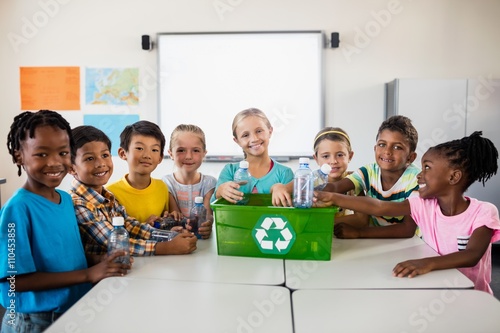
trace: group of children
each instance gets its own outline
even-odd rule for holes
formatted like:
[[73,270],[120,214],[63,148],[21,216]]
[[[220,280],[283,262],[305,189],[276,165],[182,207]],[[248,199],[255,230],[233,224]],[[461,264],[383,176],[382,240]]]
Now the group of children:
[[[150,176],[163,159],[166,140],[159,127],[148,121],[140,121],[126,127],[120,135],[119,157],[128,163],[128,173],[116,182],[108,184],[113,171],[111,140],[100,130],[91,126],[81,126],[71,129],[66,120],[56,112],[44,110],[36,112],[24,112],[15,117],[8,136],[7,146],[20,176],[22,168],[27,174],[27,181],[8,201],[0,213],[0,279],[1,303],[7,310],[3,318],[2,332],[10,332],[21,327],[29,327],[34,331],[42,331],[89,290],[92,284],[106,277],[124,275],[132,266],[114,262],[123,252],[107,255],[107,239],[113,227],[111,221],[114,216],[122,216],[130,236],[130,251],[133,256],[192,253],[196,248],[197,238],[188,230],[177,228],[179,234],[167,243],[151,240],[154,222],[168,215],[176,220],[189,216],[195,197],[202,196],[209,215],[198,231],[203,239],[210,238],[213,222],[209,203],[221,197],[234,204],[244,197],[237,183],[233,181],[239,163],[229,163],[222,170],[217,180],[198,171],[207,152],[204,132],[196,125],[178,125],[171,134],[168,152],[176,167],[175,171],[160,180]],[[383,122],[378,131],[374,148],[375,162],[350,172],[349,163],[354,155],[349,135],[339,127],[328,127],[321,130],[314,139],[314,158],[318,165],[328,164],[333,168],[328,177],[329,182],[322,192],[315,192],[314,206],[335,205],[341,207],[335,217],[334,235],[340,238],[375,237],[413,237],[416,233],[441,256],[407,261],[395,266],[393,275],[413,277],[436,269],[457,268],[474,281],[476,289],[492,293],[489,283],[491,278],[491,243],[500,240],[500,221],[496,206],[463,195],[468,187],[477,180],[484,182],[497,172],[498,151],[492,143],[478,132],[459,140],[450,141],[429,149],[422,158],[422,171],[414,165],[418,135],[410,120],[403,116],[394,116]],[[242,149],[252,177],[252,193],[272,193],[272,203],[277,206],[292,206],[293,171],[269,156],[269,142],[274,130],[266,115],[259,109],[247,109],[236,114],[232,125],[233,139]],[[69,194],[56,188],[68,172],[74,177]],[[12,277],[15,276],[15,293],[9,292]]]

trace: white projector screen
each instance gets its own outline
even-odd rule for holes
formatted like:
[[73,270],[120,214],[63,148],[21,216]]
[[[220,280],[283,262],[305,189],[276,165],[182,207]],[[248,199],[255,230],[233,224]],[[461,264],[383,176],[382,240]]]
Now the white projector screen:
[[241,158],[242,150],[233,140],[231,127],[234,116],[240,111],[251,107],[261,109],[270,120],[274,130],[269,147],[270,156],[285,159],[312,155],[314,137],[324,125],[322,59],[324,36],[321,31],[291,31],[287,32],[176,33],[158,34],[159,66],[159,113],[160,125],[167,139],[178,124],[194,124],[200,126],[205,133],[207,142],[207,161],[229,160]]

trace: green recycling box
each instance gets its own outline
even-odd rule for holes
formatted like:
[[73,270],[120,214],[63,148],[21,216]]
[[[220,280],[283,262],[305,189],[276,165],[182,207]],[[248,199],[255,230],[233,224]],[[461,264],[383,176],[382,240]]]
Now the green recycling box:
[[222,198],[215,201],[211,204],[215,220],[218,254],[222,255],[290,259],[317,260],[330,260],[332,245],[334,216],[337,211],[337,207],[303,209],[299,208],[272,206],[271,194],[251,194],[247,205],[238,205],[232,204]]

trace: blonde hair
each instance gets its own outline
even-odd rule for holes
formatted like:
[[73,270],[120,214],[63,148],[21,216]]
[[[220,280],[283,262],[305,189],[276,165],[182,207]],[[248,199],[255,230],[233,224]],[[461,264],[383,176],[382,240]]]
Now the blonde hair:
[[344,142],[348,148],[348,152],[352,151],[350,139],[346,131],[338,127],[326,127],[319,131],[314,140],[314,153],[316,156],[317,152],[319,143],[324,140],[327,139],[331,141]]
[[206,150],[206,142],[205,135],[202,129],[199,127],[195,125],[189,124],[179,124],[172,132],[170,138],[169,149],[172,150],[173,146],[175,143],[179,134],[182,132],[187,132],[192,133],[198,136],[202,144],[202,147],[205,152]]
[[272,127],[270,122],[266,115],[260,110],[256,108],[250,108],[239,112],[234,118],[232,124],[232,131],[233,135],[237,140],[236,129],[237,125],[243,120],[248,117],[253,116],[255,116],[262,119],[265,123],[268,128],[271,129]]

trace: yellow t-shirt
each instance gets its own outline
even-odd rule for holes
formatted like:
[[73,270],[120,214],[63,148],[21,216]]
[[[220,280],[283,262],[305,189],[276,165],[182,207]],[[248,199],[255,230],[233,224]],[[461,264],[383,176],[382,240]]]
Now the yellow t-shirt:
[[152,215],[161,216],[165,210],[168,210],[169,202],[169,196],[168,187],[162,180],[152,178],[149,186],[144,189],[136,189],[127,182],[126,175],[119,180],[111,184],[106,186],[106,189],[113,193],[121,205],[123,205],[128,215],[143,223]]

